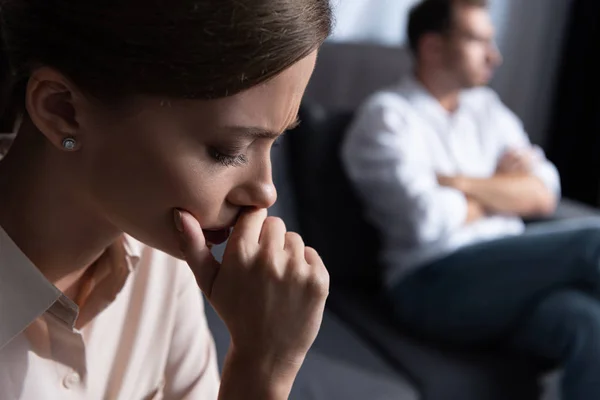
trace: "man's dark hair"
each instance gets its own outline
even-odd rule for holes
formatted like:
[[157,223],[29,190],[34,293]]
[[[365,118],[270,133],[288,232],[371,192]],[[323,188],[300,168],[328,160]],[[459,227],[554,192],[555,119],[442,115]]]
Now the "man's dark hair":
[[423,0],[411,9],[408,20],[408,35],[409,45],[413,54],[417,55],[419,43],[423,36],[430,33],[435,33],[444,34],[452,29],[454,21],[454,13],[455,7],[460,6],[488,7],[488,0]]

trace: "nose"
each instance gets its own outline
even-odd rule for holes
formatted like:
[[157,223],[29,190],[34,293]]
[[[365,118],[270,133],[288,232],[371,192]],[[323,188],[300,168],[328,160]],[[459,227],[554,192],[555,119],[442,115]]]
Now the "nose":
[[271,165],[269,161],[255,172],[246,176],[243,182],[238,185],[229,193],[228,200],[231,204],[241,207],[268,208],[272,206],[277,201],[277,192],[272,179]]
[[495,42],[493,42],[490,47],[489,50],[488,56],[491,64],[495,67],[497,67],[501,65],[503,61],[503,57]]

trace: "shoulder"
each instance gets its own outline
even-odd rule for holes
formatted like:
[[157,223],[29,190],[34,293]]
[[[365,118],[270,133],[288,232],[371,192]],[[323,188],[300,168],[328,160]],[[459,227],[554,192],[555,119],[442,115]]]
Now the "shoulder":
[[412,112],[413,108],[408,99],[399,87],[391,87],[377,92],[368,97],[358,110],[358,114],[370,114],[393,113],[404,116]]
[[376,93],[370,96],[357,111],[356,115],[347,132],[341,150],[342,156],[346,164],[359,168],[362,162],[366,160],[373,161],[380,161],[384,156],[395,159],[410,148],[416,149],[421,147],[420,133],[417,115],[410,101],[396,88],[391,88]]
[[383,128],[397,127],[403,124],[413,111],[409,101],[395,88],[394,87],[377,92],[368,97],[362,105],[357,110],[349,131],[351,135],[355,135],[363,133],[373,134],[373,130],[380,130]]

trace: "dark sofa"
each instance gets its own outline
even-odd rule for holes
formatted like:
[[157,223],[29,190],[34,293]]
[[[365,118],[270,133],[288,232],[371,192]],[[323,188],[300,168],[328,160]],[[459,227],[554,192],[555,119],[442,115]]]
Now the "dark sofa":
[[[319,250],[330,272],[332,284],[323,326],[294,387],[291,399],[398,400],[424,399],[429,400],[509,400],[532,399],[557,400],[556,386],[558,371],[550,374],[553,366],[545,361],[508,352],[500,346],[482,349],[460,349],[422,341],[395,323],[386,303],[379,295],[379,267],[376,261],[378,242],[377,232],[362,218],[362,209],[342,171],[338,156],[338,147],[355,108],[368,94],[395,81],[411,66],[402,50],[375,46],[327,44],[321,53],[301,111],[302,126],[286,135],[281,146],[273,150],[273,171],[280,198],[271,213],[283,217],[289,229],[301,232],[307,243]],[[567,218],[597,215],[597,210],[564,200],[555,218]],[[227,331],[209,306],[208,317],[217,343],[220,356],[224,356],[228,343]]]

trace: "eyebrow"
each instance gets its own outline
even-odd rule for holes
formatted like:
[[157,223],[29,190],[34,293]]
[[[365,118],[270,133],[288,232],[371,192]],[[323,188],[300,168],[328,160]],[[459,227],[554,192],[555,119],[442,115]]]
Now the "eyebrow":
[[296,119],[285,128],[284,132],[278,132],[267,130],[257,127],[235,127],[229,128],[236,131],[242,132],[246,135],[252,136],[258,139],[275,139],[282,135],[285,132],[293,129],[299,126],[301,121],[297,115]]

